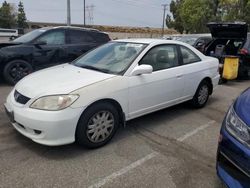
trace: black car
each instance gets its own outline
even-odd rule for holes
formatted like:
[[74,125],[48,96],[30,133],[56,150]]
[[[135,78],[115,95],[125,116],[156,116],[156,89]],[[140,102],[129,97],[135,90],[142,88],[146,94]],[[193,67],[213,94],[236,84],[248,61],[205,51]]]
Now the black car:
[[208,35],[206,34],[188,34],[190,35],[185,35],[178,38],[177,39],[177,40],[187,43],[191,45],[197,49],[202,52],[204,52],[204,49],[207,44],[212,41],[212,38],[209,33]]
[[212,37],[210,36],[202,36],[204,37],[199,37],[195,42],[193,45],[194,47],[203,53],[204,53],[205,47],[205,46],[211,42],[212,41]]
[[221,64],[223,64],[223,58],[227,56],[235,56],[239,57],[239,65],[238,78],[248,78],[250,75],[250,39],[247,34],[248,30],[248,25],[244,22],[226,22],[222,23],[212,22],[207,24],[207,25],[211,32],[213,39],[206,47],[204,54],[207,55],[217,57],[220,61]]
[[24,35],[8,43],[4,43],[0,44],[0,74],[9,84],[14,84],[22,78],[28,74],[32,72],[37,70],[55,65],[73,61],[75,59],[86,52],[92,49],[109,41],[110,40],[109,36],[105,33],[93,29],[89,29],[74,27],[62,27],[50,28],[49,27],[35,30]]

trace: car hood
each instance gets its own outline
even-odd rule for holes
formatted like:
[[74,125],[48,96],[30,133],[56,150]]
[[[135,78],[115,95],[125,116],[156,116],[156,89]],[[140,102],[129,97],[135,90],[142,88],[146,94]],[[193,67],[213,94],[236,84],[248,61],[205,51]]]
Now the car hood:
[[240,22],[228,23],[226,22],[222,23],[210,22],[212,23],[208,23],[207,26],[209,29],[213,38],[230,38],[228,39],[237,38],[247,38],[248,26],[245,22]]
[[0,49],[5,47],[14,46],[20,45],[23,43],[21,43],[8,42],[4,43],[0,43]]
[[249,89],[245,91],[238,97],[238,98],[235,103],[234,106],[235,111],[240,118],[249,126],[250,126],[250,89]]
[[67,94],[73,91],[86,86],[117,76],[116,75],[108,74],[96,71],[85,69],[69,64],[64,64],[57,66],[53,67],[36,72],[24,78],[20,81],[16,85],[15,89],[22,94],[30,98],[33,98],[48,95],[63,94]]

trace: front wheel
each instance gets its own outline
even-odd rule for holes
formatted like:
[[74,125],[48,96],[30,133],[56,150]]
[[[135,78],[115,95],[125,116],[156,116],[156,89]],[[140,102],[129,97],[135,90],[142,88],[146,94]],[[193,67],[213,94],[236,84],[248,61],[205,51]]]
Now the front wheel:
[[22,60],[15,60],[10,62],[9,62],[4,68],[3,72],[4,78],[9,84],[13,85],[15,84],[24,77],[34,71],[33,70],[32,66],[27,62]]
[[191,102],[192,102],[192,105],[197,108],[201,108],[205,106],[208,100],[209,96],[210,86],[208,82],[204,80],[205,81],[202,81],[198,87],[198,88]]
[[76,140],[79,144],[84,146],[88,148],[97,148],[102,146],[109,142],[112,139],[116,132],[119,125],[119,115],[116,109],[112,104],[104,102],[100,103],[98,103],[91,106],[83,113],[78,123],[76,131]]

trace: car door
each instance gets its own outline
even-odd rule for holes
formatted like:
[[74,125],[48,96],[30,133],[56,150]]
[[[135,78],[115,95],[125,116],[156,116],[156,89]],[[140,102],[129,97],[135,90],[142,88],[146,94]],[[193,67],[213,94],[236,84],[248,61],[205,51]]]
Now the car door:
[[72,61],[88,51],[98,46],[98,45],[95,41],[95,39],[88,34],[88,31],[81,30],[75,29],[68,29],[67,34],[67,45],[68,61]]
[[61,29],[62,30],[54,30],[48,31],[42,35],[34,41],[33,40],[34,45],[33,60],[34,58],[33,63],[38,69],[55,65],[67,62],[66,58],[67,56],[65,42],[65,31]]
[[146,53],[139,63],[139,65],[145,64],[153,66],[153,71],[151,74],[147,74],[129,77],[129,117],[132,118],[172,105],[178,103],[182,95],[183,88],[184,84],[182,75],[183,75],[182,69],[179,65],[179,58],[177,49],[176,45],[162,45],[154,47]]
[[190,49],[184,46],[180,45],[177,47],[179,47],[181,55],[180,54],[182,67],[183,73],[184,86],[183,95],[183,99],[189,99],[193,97],[201,80],[203,79],[205,74],[204,73],[207,69],[207,67],[205,63],[203,62],[202,61],[197,54],[196,54]]

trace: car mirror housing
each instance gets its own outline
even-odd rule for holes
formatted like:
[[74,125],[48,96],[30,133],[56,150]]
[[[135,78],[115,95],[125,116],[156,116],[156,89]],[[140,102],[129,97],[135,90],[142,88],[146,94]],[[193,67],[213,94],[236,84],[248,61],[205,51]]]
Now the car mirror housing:
[[36,46],[46,45],[48,43],[45,41],[37,41],[33,44]]
[[198,42],[196,46],[197,47],[201,47],[206,44],[205,43],[205,42]]
[[153,71],[153,67],[150,65],[140,65],[136,67],[135,67],[132,72],[131,75],[134,76],[145,74],[151,74]]

